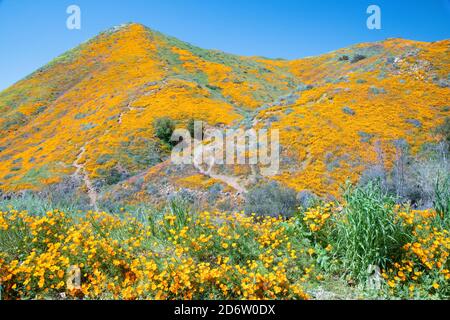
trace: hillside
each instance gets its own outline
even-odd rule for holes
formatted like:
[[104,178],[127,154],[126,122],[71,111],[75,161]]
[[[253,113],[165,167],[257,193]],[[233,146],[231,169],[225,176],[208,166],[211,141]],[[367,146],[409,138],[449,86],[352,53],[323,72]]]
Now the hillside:
[[406,141],[414,154],[434,140],[433,130],[449,118],[450,40],[428,43],[397,39],[357,45],[320,56],[291,61],[237,56],[199,48],[136,24],[128,24],[107,31],[61,56],[0,94],[0,190],[5,194],[26,190],[43,191],[54,187],[78,192],[89,199],[91,205],[112,200],[132,202],[148,201],[157,203],[184,189],[214,206],[231,199],[238,204],[242,196],[236,186],[246,190],[263,179],[255,174],[250,166],[240,166],[216,168],[214,174],[204,175],[194,166],[173,166],[170,161],[170,148],[155,136],[154,121],[162,117],[171,117],[181,127],[186,127],[190,119],[202,120],[210,127],[279,128],[282,148],[281,171],[274,179],[298,191],[309,190],[321,196],[338,196],[338,187],[348,179],[355,181],[366,168],[379,160],[381,149],[388,167],[395,156],[395,141]]

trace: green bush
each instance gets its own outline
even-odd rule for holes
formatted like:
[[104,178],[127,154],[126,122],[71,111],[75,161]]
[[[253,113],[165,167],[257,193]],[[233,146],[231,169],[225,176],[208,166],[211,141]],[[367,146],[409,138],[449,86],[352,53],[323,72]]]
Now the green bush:
[[123,180],[124,179],[124,175],[116,168],[112,168],[106,175],[105,180],[106,184],[109,185],[113,185]]
[[352,277],[360,281],[365,281],[369,275],[368,271],[369,267],[374,266],[385,268],[389,262],[398,261],[401,254],[401,248],[410,240],[410,230],[406,230],[397,220],[394,210],[395,198],[390,196],[383,192],[380,183],[372,182],[363,187],[356,187],[348,185],[344,193],[345,205],[341,216],[336,216],[336,226],[333,237],[334,247],[344,267]]
[[356,63],[367,58],[365,55],[357,54],[352,58],[351,63]]
[[154,125],[155,135],[160,139],[165,142],[169,144],[171,144],[171,138],[173,133],[175,129],[175,122],[171,119],[167,117],[162,117],[164,118],[159,118],[155,120]]
[[281,215],[285,217],[290,217],[295,213],[299,205],[295,190],[283,186],[274,181],[269,183],[255,187],[246,194],[245,199],[245,211],[248,215],[254,213],[260,216],[267,215],[274,215],[276,216]]

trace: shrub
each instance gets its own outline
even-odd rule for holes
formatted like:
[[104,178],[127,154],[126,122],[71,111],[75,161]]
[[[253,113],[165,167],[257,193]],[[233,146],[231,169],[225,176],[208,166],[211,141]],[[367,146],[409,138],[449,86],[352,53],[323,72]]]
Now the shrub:
[[96,164],[100,165],[104,165],[105,164],[113,158],[113,156],[109,154],[103,154],[99,156],[96,161]]
[[371,85],[370,90],[371,93],[376,95],[381,94],[385,94],[386,92],[387,91],[383,88],[378,88],[374,86],[372,86]]
[[396,152],[395,159],[391,170],[387,170],[383,160],[385,156],[382,150],[377,150],[378,154],[379,162],[367,167],[361,176],[359,184],[363,186],[374,181],[378,181],[382,182],[382,190],[395,196],[398,203],[404,203],[408,202],[415,208],[431,208],[436,197],[436,184],[439,178],[447,176],[450,169],[449,157],[445,143],[435,144],[429,144],[422,149],[421,152],[413,156],[410,152],[408,146],[405,141],[400,140],[395,142]]
[[133,163],[131,164],[127,163],[127,166],[131,168],[135,168],[138,170],[144,170],[161,162],[164,156],[164,149],[159,146],[157,142],[151,139],[141,137],[133,136],[135,137],[130,137],[129,144],[120,149],[121,154],[126,154],[127,158]]
[[450,81],[446,79],[438,79],[436,82],[436,84],[442,88],[446,88],[450,87]]
[[359,54],[357,54],[352,58],[351,63],[356,63],[362,60],[366,59],[366,56]]
[[112,168],[105,176],[105,183],[108,185],[113,185],[123,180],[126,176],[116,168]]
[[171,138],[173,133],[175,129],[175,122],[171,119],[167,117],[162,117],[164,118],[159,118],[155,120],[154,125],[155,135],[160,139],[166,143],[171,144]]
[[362,131],[359,131],[358,134],[360,138],[360,141],[364,143],[370,143],[374,136],[373,134]]
[[367,280],[369,267],[374,265],[384,269],[388,264],[401,255],[401,249],[408,241],[410,234],[401,224],[396,222],[394,209],[395,205],[395,199],[383,192],[380,184],[372,182],[363,187],[356,187],[348,185],[344,194],[345,206],[342,212],[343,217],[337,216],[336,223],[335,234],[333,238],[335,249],[342,261],[344,268],[348,270],[349,274],[356,279],[363,281]]
[[282,186],[276,182],[271,182],[260,186],[257,186],[248,192],[245,197],[245,211],[248,215],[254,213],[261,216],[268,215],[272,215],[276,216],[281,215],[285,217],[293,216],[298,206],[298,202],[295,190]]
[[80,190],[81,185],[85,183],[76,177],[71,176],[67,177],[64,177],[59,183],[50,185],[46,187],[34,197],[47,200],[54,207],[62,208],[62,209],[70,211],[83,210],[90,208],[90,204],[89,197],[85,193]]
[[422,124],[419,120],[415,119],[406,119],[405,122],[410,124],[417,128],[422,128]]
[[172,204],[174,203],[178,205],[185,207],[183,208],[188,208],[197,207],[199,203],[198,195],[193,191],[185,188],[181,188],[181,189],[168,195],[167,201]]
[[210,187],[208,191],[208,201],[210,204],[214,204],[220,197],[222,193],[223,190],[223,186],[221,184],[217,183],[216,183]]
[[342,108],[342,111],[346,114],[352,116],[354,116],[356,114],[354,110],[347,106],[346,106]]
[[440,179],[445,176],[450,168],[449,163],[443,158],[439,156],[436,157],[431,157],[427,159],[414,159],[407,169],[406,174],[407,184],[405,196],[405,200],[410,201],[417,206],[422,206],[428,208],[432,207],[436,200],[436,197],[443,193],[438,192],[437,187],[438,185],[440,187],[444,180]]
[[299,203],[299,204],[302,208],[307,209],[313,206],[319,202],[319,198],[313,192],[309,190],[301,190],[297,195],[297,199]]
[[209,89],[213,91],[217,91],[220,92],[221,90],[221,88],[217,86],[209,85],[211,84],[206,84],[205,86]]
[[279,106],[287,106],[295,104],[296,102],[300,97],[298,94],[291,93],[290,95],[280,97],[274,104],[274,105]]

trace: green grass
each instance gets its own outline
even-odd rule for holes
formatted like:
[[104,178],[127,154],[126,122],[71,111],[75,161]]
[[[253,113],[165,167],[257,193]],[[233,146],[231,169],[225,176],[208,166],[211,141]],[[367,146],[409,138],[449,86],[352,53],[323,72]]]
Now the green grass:
[[450,176],[449,173],[446,177],[442,178],[438,178],[435,187],[434,207],[438,214],[437,219],[437,223],[441,226],[449,229],[450,225]]
[[396,222],[394,210],[395,198],[384,193],[378,183],[370,183],[364,187],[355,187],[348,185],[344,193],[345,205],[343,212],[343,217],[336,217],[336,226],[331,240],[343,264],[343,268],[353,277],[363,282],[367,280],[369,266],[377,266],[384,269],[389,263],[398,260],[401,255],[401,249],[411,237],[410,230],[405,229],[401,224]]

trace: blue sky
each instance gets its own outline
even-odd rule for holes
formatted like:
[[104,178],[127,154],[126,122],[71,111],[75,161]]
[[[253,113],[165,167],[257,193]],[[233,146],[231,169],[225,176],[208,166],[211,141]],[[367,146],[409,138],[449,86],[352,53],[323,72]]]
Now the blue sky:
[[[202,47],[243,55],[257,55],[275,58],[279,57],[291,59],[320,54],[361,42],[374,41],[395,37],[426,41],[432,41],[450,38],[450,0],[243,0],[69,0],[0,0],[0,90],[6,88],[69,49],[94,36],[101,31],[125,22],[139,22],[152,28]],[[382,13],[382,30],[369,30],[366,26],[366,8],[373,3],[381,7]],[[79,5],[82,13],[82,30],[67,30],[66,25],[66,8],[72,4]]]

